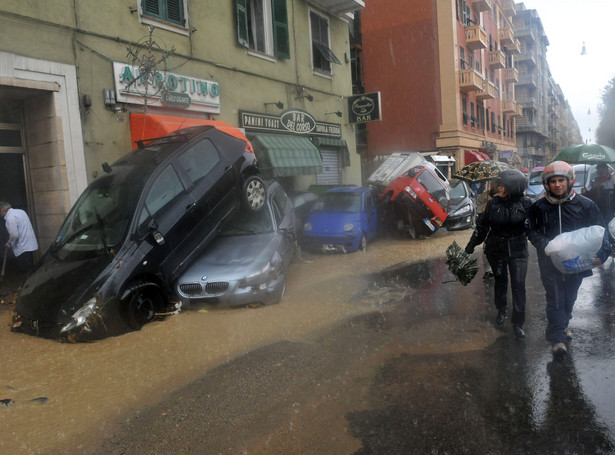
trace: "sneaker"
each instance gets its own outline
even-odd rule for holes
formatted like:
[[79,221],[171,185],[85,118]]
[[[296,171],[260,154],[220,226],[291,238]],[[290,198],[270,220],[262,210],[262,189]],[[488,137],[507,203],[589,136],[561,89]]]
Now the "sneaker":
[[484,281],[485,280],[488,280],[492,278],[494,277],[492,276],[494,276],[492,272],[485,272],[483,276]]
[[567,354],[567,349],[565,344],[563,343],[557,343],[552,346],[552,352],[554,359],[558,361],[562,361],[566,358]]
[[572,337],[572,332],[567,326],[565,330],[565,331],[567,339],[570,340],[572,340],[573,336]]
[[513,325],[513,332],[516,338],[520,339],[525,337],[526,335],[525,331],[518,325]]
[[496,319],[496,323],[498,326],[502,326],[504,324],[506,317],[506,311],[504,310],[499,310]]

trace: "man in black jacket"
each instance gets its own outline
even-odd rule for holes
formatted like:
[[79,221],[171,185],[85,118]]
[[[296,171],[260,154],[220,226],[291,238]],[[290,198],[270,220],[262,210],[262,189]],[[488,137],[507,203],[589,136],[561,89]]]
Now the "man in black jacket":
[[[591,270],[575,273],[564,274],[559,271],[545,253],[545,248],[552,239],[561,233],[595,225],[602,225],[602,217],[596,204],[586,197],[575,193],[573,188],[574,180],[574,171],[570,165],[562,161],[555,161],[545,166],[542,175],[545,197],[538,200],[529,208],[528,215],[529,231],[528,236],[537,251],[541,280],[546,292],[546,311],[548,323],[545,335],[547,341],[551,343],[553,354],[556,360],[563,360],[567,354],[567,343],[572,337],[567,327],[572,316],[572,309],[584,277],[593,275]],[[594,259],[594,266],[602,264],[612,252],[606,231],[601,247]]]

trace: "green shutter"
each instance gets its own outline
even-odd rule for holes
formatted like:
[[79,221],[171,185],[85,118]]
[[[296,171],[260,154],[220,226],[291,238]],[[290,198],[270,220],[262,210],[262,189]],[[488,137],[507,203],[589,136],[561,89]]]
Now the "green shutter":
[[238,40],[239,44],[245,47],[249,47],[248,28],[247,5],[247,0],[236,0],[236,16],[237,32]]
[[183,14],[184,13],[183,6],[183,0],[167,0],[166,4],[167,8],[167,17],[168,21],[176,23],[183,26],[185,25]]
[[276,57],[282,59],[290,59],[289,38],[288,25],[286,0],[271,0],[272,5],[273,19],[274,52]]
[[159,0],[142,0],[142,10],[144,14],[158,18],[162,18],[161,15]]

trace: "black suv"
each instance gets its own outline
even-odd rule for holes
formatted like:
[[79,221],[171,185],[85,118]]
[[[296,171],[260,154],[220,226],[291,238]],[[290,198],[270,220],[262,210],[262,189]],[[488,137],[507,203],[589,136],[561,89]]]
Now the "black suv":
[[102,165],[105,172],[89,185],[72,208],[62,225],[56,238],[25,282],[18,298],[12,324],[12,330],[52,338],[71,341],[95,339],[139,329],[158,315],[173,311],[167,299],[171,285],[211,241],[242,205],[248,210],[261,210],[265,202],[265,186],[258,174],[255,156],[249,143],[209,125],[182,129],[171,135],[144,143],[139,141],[139,147],[111,165]]

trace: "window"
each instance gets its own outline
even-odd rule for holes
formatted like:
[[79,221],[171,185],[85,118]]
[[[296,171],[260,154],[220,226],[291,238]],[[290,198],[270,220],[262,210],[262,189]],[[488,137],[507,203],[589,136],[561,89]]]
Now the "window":
[[311,36],[312,42],[312,54],[313,68],[318,71],[329,73],[331,73],[331,63],[342,64],[330,49],[329,40],[329,24],[326,18],[310,11]]
[[146,221],[160,212],[166,207],[170,206],[170,203],[178,196],[184,193],[184,189],[178,176],[172,166],[168,166],[156,179],[149,192],[139,219],[139,235],[143,235],[147,229]]
[[463,70],[465,69],[466,62],[465,61],[465,48],[460,46],[459,50],[460,54],[460,69]]
[[491,112],[491,130],[494,134],[496,130],[495,119],[495,113],[493,112]]
[[190,179],[191,183],[196,184],[209,173],[220,160],[217,150],[211,141],[207,139],[205,139],[196,144],[179,156],[178,161]]
[[142,0],[142,15],[152,17],[164,21],[170,22],[185,27],[184,8],[183,0]]
[[247,48],[282,59],[290,59],[290,54],[286,0],[236,0],[236,21],[239,44]]
[[476,123],[475,110],[475,106],[473,102],[471,102],[470,105],[470,115],[471,125],[474,127]]
[[462,101],[462,110],[463,124],[466,125],[468,124],[467,104],[467,99],[463,98]]

